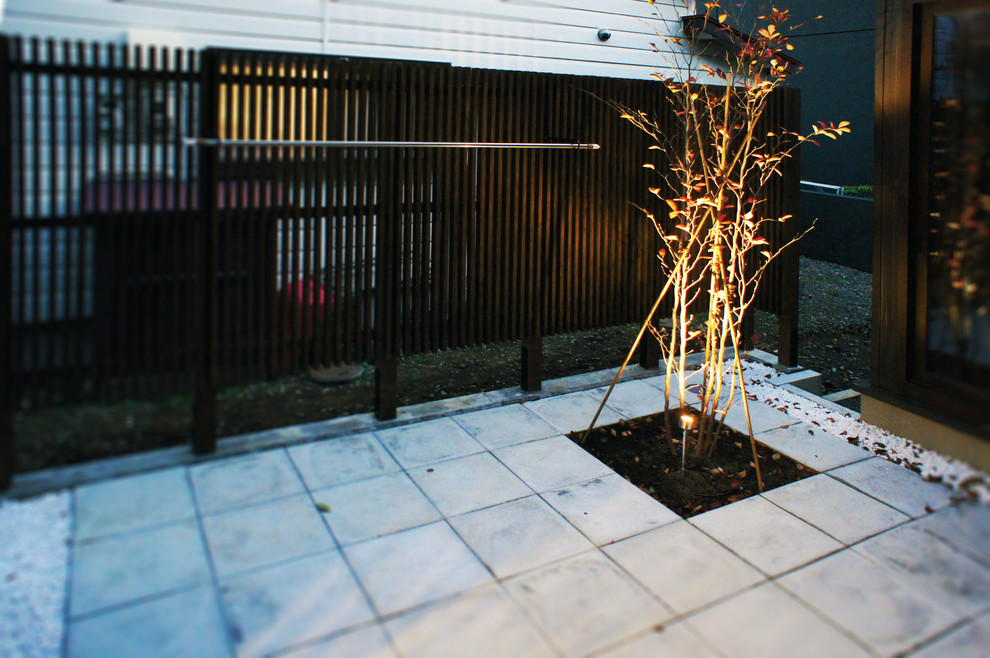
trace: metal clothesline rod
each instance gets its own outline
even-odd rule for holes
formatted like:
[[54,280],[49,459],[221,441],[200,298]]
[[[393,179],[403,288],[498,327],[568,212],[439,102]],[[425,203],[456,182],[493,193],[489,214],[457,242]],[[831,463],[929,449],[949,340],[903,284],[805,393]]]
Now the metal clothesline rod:
[[593,143],[519,143],[479,142],[430,142],[408,141],[308,141],[286,140],[250,140],[188,137],[184,139],[184,145],[188,147],[202,146],[207,147],[284,147],[311,148],[475,148],[498,149],[550,149],[599,150],[601,145]]

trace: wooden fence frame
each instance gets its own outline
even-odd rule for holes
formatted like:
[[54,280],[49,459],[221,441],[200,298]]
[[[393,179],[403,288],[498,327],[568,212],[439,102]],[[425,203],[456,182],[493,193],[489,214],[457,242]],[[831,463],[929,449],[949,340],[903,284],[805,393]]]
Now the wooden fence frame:
[[[0,286],[14,300],[14,236],[33,235],[34,260],[18,255],[18,309],[7,303],[0,315],[0,338],[6,338],[0,419],[0,489],[9,486],[15,470],[12,415],[22,399],[40,407],[74,397],[105,401],[193,392],[192,449],[199,454],[216,450],[217,388],[304,369],[326,360],[354,359],[375,364],[376,416],[396,417],[398,360],[405,355],[511,340],[522,344],[520,382],[525,391],[541,388],[543,337],[559,333],[643,320],[662,284],[659,268],[650,266],[657,249],[653,229],[629,203],[649,187],[643,167],[648,138],[622,123],[600,98],[664,112],[663,88],[648,81],[455,68],[442,64],[210,49],[198,53],[86,47],[0,37],[0,81],[9,93],[0,104],[0,168],[12,174],[0,177]],[[37,330],[30,365],[18,353],[26,344],[25,295],[48,280],[51,318],[56,317],[56,279],[70,285],[53,251],[41,273],[38,230],[77,232],[79,252],[64,256],[66,269],[102,266],[85,252],[85,231],[105,222],[114,240],[103,241],[115,269],[96,280],[119,286],[120,294],[96,290],[113,317],[98,319],[126,343],[86,353],[78,329],[71,350],[54,335]],[[447,154],[415,148],[353,151],[347,162],[321,156],[255,157],[244,146],[228,159],[216,148],[188,149],[185,138],[272,139],[276,124],[294,141],[335,139],[438,142],[602,142],[603,150],[584,156],[539,151]],[[320,287],[320,304],[304,303],[303,285],[279,307],[277,276],[284,287],[318,271],[317,258],[298,242],[312,234],[318,250],[343,249],[365,268],[358,282],[335,268],[332,283],[359,291],[352,313],[329,313]],[[798,250],[791,248],[767,272],[756,306],[780,318],[780,365],[796,365]],[[771,244],[785,244],[798,230],[799,163],[794,159],[768,195],[769,211],[796,217],[772,227]],[[143,148],[137,136],[145,127],[140,112],[152,109],[158,87],[178,117]],[[106,135],[95,128],[99,87],[122,90],[122,114]],[[794,129],[799,119],[799,90],[783,89],[772,104],[766,120]],[[123,172],[103,187],[87,187],[88,168]],[[169,300],[169,321],[157,327],[155,301],[162,294]],[[658,347],[649,340],[640,353],[643,365],[658,366]],[[59,211],[55,199],[66,189],[83,199]],[[324,197],[348,190],[339,218]],[[170,168],[186,178],[156,183]],[[262,184],[258,166],[278,177]],[[124,299],[141,299],[137,309],[124,309]],[[375,201],[357,200],[356,188]],[[84,295],[78,272],[74,292]],[[59,304],[71,306],[67,289]],[[169,258],[142,250],[163,249]],[[55,354],[68,365],[59,371]]]

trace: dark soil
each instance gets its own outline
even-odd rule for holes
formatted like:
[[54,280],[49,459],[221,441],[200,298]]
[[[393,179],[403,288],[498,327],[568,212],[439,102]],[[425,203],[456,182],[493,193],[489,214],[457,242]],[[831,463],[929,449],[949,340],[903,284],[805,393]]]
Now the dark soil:
[[[179,396],[153,402],[129,401],[106,405],[69,405],[41,410],[22,410],[14,416],[15,439],[20,472],[189,443],[192,397]],[[313,382],[306,373],[221,391],[218,400],[219,436],[228,436],[373,411],[374,389],[374,367],[368,366],[361,377],[345,384],[325,385]],[[521,346],[517,343],[505,343],[402,358],[398,370],[399,406],[404,406],[519,385]],[[546,380],[619,366],[625,357],[639,328],[635,325],[624,325],[544,338],[544,371]]]
[[[191,398],[179,396],[154,402],[130,401],[109,405],[70,405],[42,410],[22,409],[14,418],[15,438],[21,472],[187,443],[191,416]],[[844,389],[869,375],[869,273],[801,258],[802,291],[800,317],[800,364],[823,373],[826,392]],[[301,374],[222,391],[218,399],[219,435],[228,436],[373,411],[373,370],[369,366],[361,377],[346,384],[320,385]],[[399,404],[403,406],[519,385],[520,347],[516,342],[403,358],[399,365]],[[639,328],[634,324],[549,337],[544,340],[544,371],[547,379],[615,367],[622,362]],[[756,343],[761,349],[776,352],[776,323],[774,317],[758,314]]]
[[[687,455],[685,469],[681,470],[681,437],[675,437],[673,452],[665,438],[664,414],[659,414],[592,429],[585,441],[581,441],[583,431],[570,434],[570,438],[611,468],[683,518],[687,518],[760,493],[750,440],[746,435],[724,428],[713,455],[702,459]],[[814,475],[815,471],[757,442],[757,451],[765,491]]]

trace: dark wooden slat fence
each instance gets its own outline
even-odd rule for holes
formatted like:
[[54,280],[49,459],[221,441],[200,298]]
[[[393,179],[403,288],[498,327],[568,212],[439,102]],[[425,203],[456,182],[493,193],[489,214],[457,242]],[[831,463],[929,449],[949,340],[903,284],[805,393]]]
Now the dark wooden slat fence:
[[[367,362],[376,366],[378,416],[395,415],[397,367],[402,356],[507,341],[521,341],[523,388],[540,388],[543,336],[643,320],[663,282],[654,260],[658,244],[653,228],[630,203],[648,204],[647,138],[622,122],[601,98],[656,112],[665,125],[674,125],[660,85],[644,81],[458,68],[444,64],[223,50],[182,51],[0,39],[0,73],[10,102],[0,101],[0,182],[3,288],[11,292],[0,323],[8,348],[0,447],[0,487],[12,474],[11,408],[194,393],[193,447],[199,452],[215,449],[217,387],[244,384],[321,365]],[[186,147],[186,136],[244,140],[599,143],[598,151],[281,146]],[[758,305],[796,326],[796,255],[771,269]],[[797,166],[768,195],[770,208],[796,207]],[[798,120],[797,92],[783,91],[767,121],[782,124]],[[789,239],[778,230],[771,243]]]

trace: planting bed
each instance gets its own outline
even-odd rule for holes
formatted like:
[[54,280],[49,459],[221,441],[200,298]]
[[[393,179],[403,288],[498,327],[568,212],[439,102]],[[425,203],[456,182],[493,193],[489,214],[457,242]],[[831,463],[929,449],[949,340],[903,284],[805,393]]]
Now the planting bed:
[[[681,438],[675,437],[676,453],[672,452],[663,438],[665,430],[664,414],[657,414],[597,428],[590,432],[585,442],[581,441],[583,431],[570,434],[570,438],[611,468],[683,518],[687,518],[759,493],[750,440],[741,433],[725,428],[713,456],[701,459],[687,455],[685,470],[681,470]],[[757,442],[758,458],[766,491],[811,476],[817,472]],[[672,418],[672,427],[678,427],[677,421]]]

